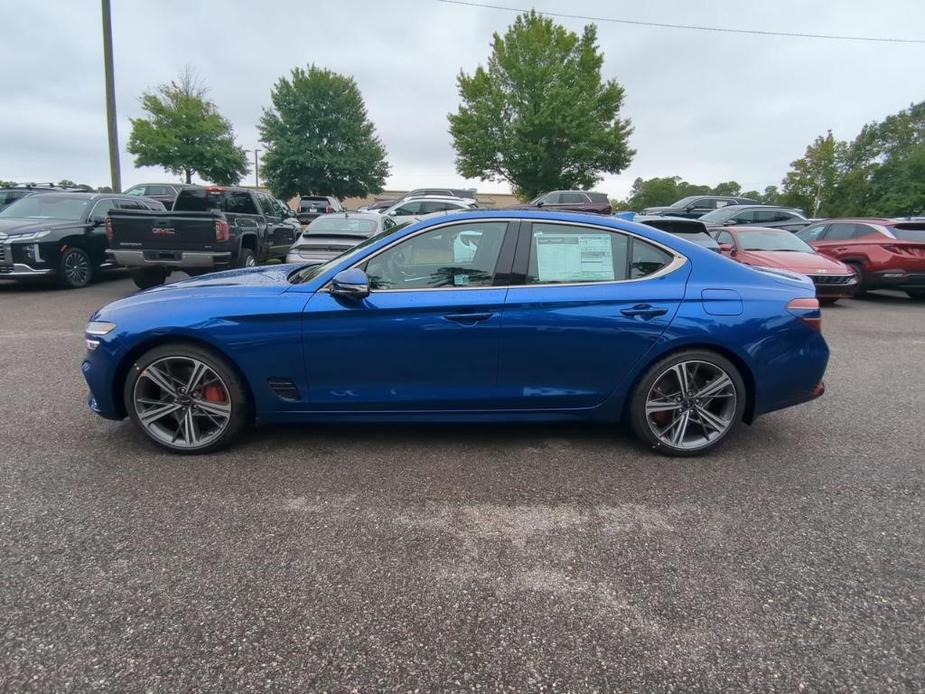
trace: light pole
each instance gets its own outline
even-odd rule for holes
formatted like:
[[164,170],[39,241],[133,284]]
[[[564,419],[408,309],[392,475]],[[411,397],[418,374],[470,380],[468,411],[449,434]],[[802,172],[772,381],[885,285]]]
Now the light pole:
[[116,193],[121,193],[121,179],[114,85],[113,55],[110,0],[101,0],[102,12],[103,44],[107,119],[112,190]]
[[255,148],[254,150],[255,170],[255,187],[259,189],[259,152],[263,150]]

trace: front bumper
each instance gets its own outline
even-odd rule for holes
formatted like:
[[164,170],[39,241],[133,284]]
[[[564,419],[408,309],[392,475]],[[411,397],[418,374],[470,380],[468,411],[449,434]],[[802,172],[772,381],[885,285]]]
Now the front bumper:
[[54,269],[48,268],[36,268],[24,263],[14,263],[10,264],[0,264],[0,278],[23,278],[47,276],[54,273]]
[[164,267],[191,268],[206,268],[231,264],[232,252],[227,252],[173,251],[108,249],[107,254],[116,264],[128,267]]
[[893,270],[886,270],[870,273],[865,276],[865,284],[872,288],[918,289],[925,289],[925,272],[917,271]]
[[858,285],[857,277],[853,274],[835,275],[828,275],[824,274],[816,275],[810,275],[810,279],[813,281],[816,291],[817,298],[850,298],[856,294]]

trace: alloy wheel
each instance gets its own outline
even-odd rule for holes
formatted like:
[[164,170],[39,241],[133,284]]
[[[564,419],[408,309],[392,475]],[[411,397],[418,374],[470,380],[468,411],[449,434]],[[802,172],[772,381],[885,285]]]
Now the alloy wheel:
[[656,378],[647,395],[645,406],[646,422],[652,432],[664,446],[689,451],[708,446],[727,433],[734,423],[737,404],[737,395],[734,381],[723,368],[706,361],[693,360],[676,363],[667,368]]
[[257,265],[255,257],[251,255],[247,257],[245,263],[245,267],[253,267]]
[[151,436],[171,447],[189,449],[203,448],[213,442],[225,432],[231,419],[232,407],[228,388],[216,371],[200,360],[191,357],[171,356],[154,361],[142,370],[134,386],[133,400],[138,422]]
[[90,264],[89,259],[85,253],[75,250],[71,250],[65,256],[63,262],[63,270],[69,283],[74,286],[83,286],[88,282],[90,274]]

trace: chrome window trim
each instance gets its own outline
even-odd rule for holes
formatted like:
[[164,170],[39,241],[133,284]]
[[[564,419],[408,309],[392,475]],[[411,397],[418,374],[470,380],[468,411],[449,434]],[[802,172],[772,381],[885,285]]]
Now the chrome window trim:
[[[620,234],[653,245],[672,256],[672,260],[657,272],[642,277],[617,280],[592,281],[567,283],[511,284],[501,286],[461,287],[434,287],[399,289],[370,289],[370,293],[437,291],[463,291],[501,289],[551,287],[594,286],[633,283],[655,279],[667,275],[684,266],[688,261],[687,257],[659,242],[651,240],[628,231],[581,222],[569,222],[558,220],[542,220],[538,223],[575,227],[580,227]],[[380,254],[390,249],[399,243],[413,238],[423,233],[467,223],[463,221],[455,221],[426,228],[394,241],[371,255],[345,269],[353,269],[368,262]],[[515,222],[537,223],[537,221],[530,218],[480,217],[480,220],[505,222],[509,225]],[[317,291],[322,292],[330,292],[333,276]]]

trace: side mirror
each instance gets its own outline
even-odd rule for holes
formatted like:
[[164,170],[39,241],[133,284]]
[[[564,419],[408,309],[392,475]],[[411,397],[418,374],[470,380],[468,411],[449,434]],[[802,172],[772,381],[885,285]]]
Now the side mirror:
[[335,297],[352,300],[360,300],[366,298],[370,293],[368,277],[364,271],[358,268],[351,268],[337,273],[332,280],[330,294]]
[[729,219],[723,222],[723,226],[733,226],[737,224],[736,220],[734,219]]
[[91,218],[89,221],[89,225],[93,228],[99,227],[105,225],[105,218]]
[[732,252],[733,250],[733,245],[729,243],[720,243],[719,246],[721,252]]
[[542,201],[538,201],[536,204],[538,208],[542,208],[543,207],[545,203]]

